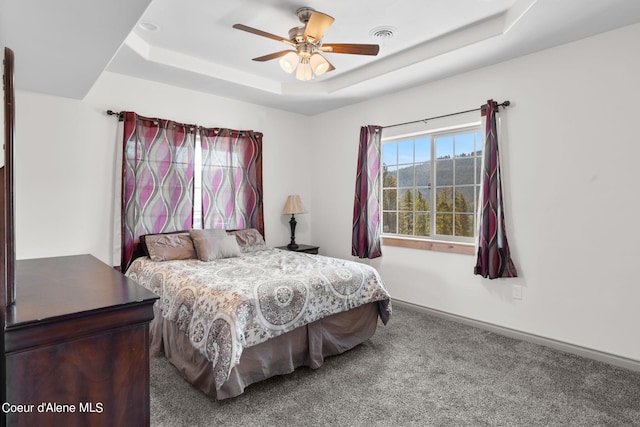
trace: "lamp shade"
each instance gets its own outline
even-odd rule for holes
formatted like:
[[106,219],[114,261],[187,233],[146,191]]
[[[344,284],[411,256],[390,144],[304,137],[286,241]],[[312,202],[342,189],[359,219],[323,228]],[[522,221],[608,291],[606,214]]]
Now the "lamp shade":
[[315,52],[310,58],[310,62],[313,72],[317,76],[324,74],[329,68],[329,62],[321,55]]
[[299,195],[289,195],[286,201],[283,209],[282,214],[294,214],[305,213],[306,211]]
[[283,70],[288,73],[292,73],[296,68],[299,62],[299,58],[296,52],[292,51],[284,55],[280,60],[280,65]]
[[308,58],[302,58],[299,63],[296,72],[296,78],[299,80],[307,81],[312,79],[313,75],[312,68]]

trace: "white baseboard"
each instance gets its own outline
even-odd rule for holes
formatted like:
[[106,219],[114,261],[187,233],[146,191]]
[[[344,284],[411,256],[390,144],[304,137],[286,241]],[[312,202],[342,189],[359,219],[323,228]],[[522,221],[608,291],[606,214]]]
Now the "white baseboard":
[[393,299],[392,303],[412,310],[421,312],[445,319],[475,327],[509,337],[556,349],[565,352],[588,358],[620,367],[640,372],[640,360],[632,359],[556,340],[477,320],[418,305],[404,301]]

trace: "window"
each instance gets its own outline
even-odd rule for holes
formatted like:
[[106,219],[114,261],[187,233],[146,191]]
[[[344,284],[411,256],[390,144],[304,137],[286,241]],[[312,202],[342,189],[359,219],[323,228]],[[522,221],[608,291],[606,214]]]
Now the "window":
[[473,244],[475,235],[477,210],[482,168],[482,135],[479,122],[462,127],[383,139],[382,152],[382,183],[382,227],[383,237],[398,237],[406,239],[452,242]]

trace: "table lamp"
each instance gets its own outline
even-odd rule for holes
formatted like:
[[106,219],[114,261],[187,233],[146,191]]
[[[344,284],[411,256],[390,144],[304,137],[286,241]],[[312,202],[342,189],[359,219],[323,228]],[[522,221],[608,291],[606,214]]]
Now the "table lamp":
[[298,248],[298,246],[295,242],[295,228],[297,223],[294,214],[307,213],[302,203],[302,201],[299,195],[289,195],[286,201],[283,209],[282,214],[291,214],[291,218],[289,222],[291,231],[291,242],[287,245],[287,249],[294,250]]

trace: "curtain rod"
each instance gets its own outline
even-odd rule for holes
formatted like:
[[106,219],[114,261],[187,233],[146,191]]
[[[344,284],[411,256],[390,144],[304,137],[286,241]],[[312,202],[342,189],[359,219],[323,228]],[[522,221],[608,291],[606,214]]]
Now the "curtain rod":
[[106,114],[111,116],[113,115],[117,116],[120,121],[123,117],[121,112],[115,112],[111,110],[107,110],[106,113]]
[[[124,119],[123,113],[121,112],[116,112],[112,110],[108,110],[107,109],[106,114],[110,116],[117,116],[118,120],[121,121]],[[236,132],[242,136],[246,135],[247,132],[255,132],[252,130],[242,130],[228,129],[229,131]],[[194,124],[192,125],[185,125],[191,127],[196,130],[203,129],[207,129],[202,126]],[[221,129],[223,128],[218,128]]]
[[[481,111],[482,107],[458,112],[437,116],[413,121],[390,125],[386,126],[382,126],[382,129],[400,126],[417,123],[424,122],[425,124],[430,120],[438,119],[467,113],[477,111]],[[497,105],[500,107],[506,107],[510,105],[510,101],[507,100]]]

